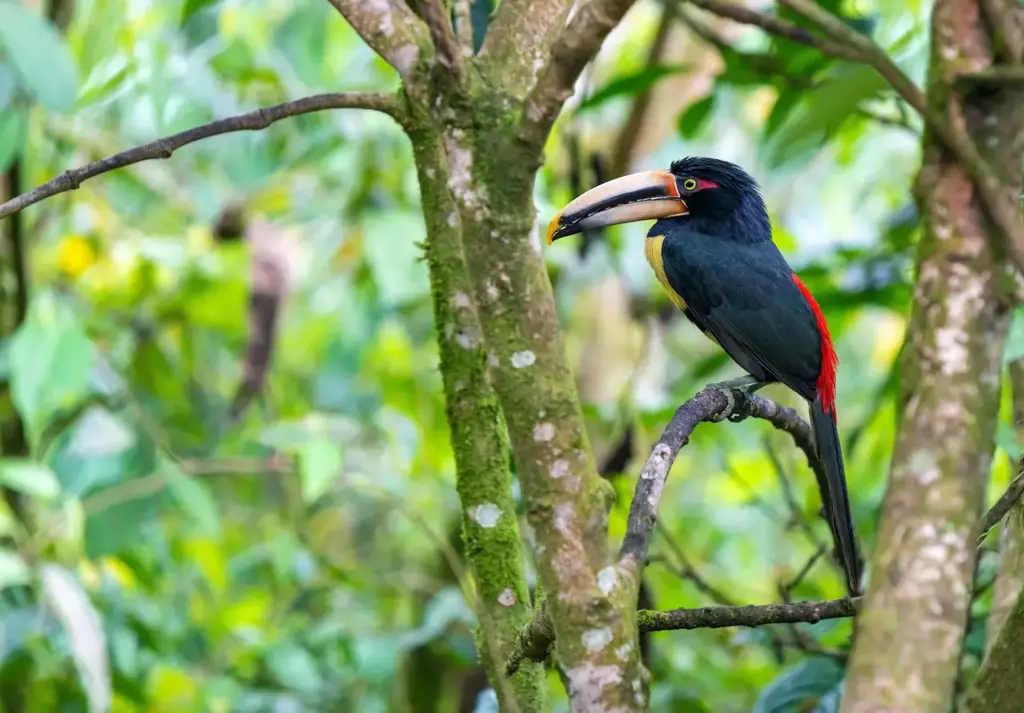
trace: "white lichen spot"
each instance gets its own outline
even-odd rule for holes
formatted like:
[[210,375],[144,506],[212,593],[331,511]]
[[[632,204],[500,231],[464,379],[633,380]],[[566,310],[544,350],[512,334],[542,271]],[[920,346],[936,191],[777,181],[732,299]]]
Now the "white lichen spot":
[[559,479],[564,477],[570,473],[570,463],[564,459],[556,459],[551,465],[549,469],[549,475],[553,478]]
[[620,646],[615,649],[615,655],[619,660],[624,662],[628,661],[629,656],[632,650],[632,646],[629,642]]
[[471,299],[467,294],[461,291],[457,291],[453,296],[452,301],[455,308],[464,309],[470,308],[472,304]]
[[554,439],[556,432],[554,424],[547,422],[540,422],[535,425],[533,435],[535,442],[548,442]]
[[493,283],[487,282],[485,289],[488,297],[492,300],[496,300],[499,296],[500,293]]
[[470,519],[476,522],[480,527],[488,529],[495,527],[499,520],[501,515],[500,509],[495,505],[491,503],[483,503],[467,509],[467,513]]
[[621,668],[617,665],[597,665],[589,662],[585,662],[578,666],[566,669],[565,673],[569,684],[569,688],[577,710],[594,711],[609,711],[604,698],[604,689],[621,683],[623,679]]
[[922,485],[929,486],[935,483],[940,479],[941,475],[937,462],[933,453],[925,449],[914,451],[908,460],[907,466],[911,473]]
[[480,345],[480,340],[476,329],[469,328],[456,334],[456,342],[464,349],[473,349]]
[[554,525],[557,531],[564,537],[569,537],[572,532],[572,528],[575,512],[572,503],[563,503],[555,507],[554,512]]
[[390,6],[389,0],[364,0],[364,4],[369,16],[379,18],[378,31],[382,36],[390,36],[394,31],[392,17],[393,10]]
[[456,227],[458,223],[458,218],[457,214],[453,211],[448,214],[447,219],[447,224],[451,227]]
[[539,256],[542,252],[542,244],[539,235],[539,229],[538,224],[535,220],[534,223],[529,234],[529,240],[530,244]]
[[417,61],[419,54],[419,47],[411,43],[402,46],[394,50],[391,56],[392,63],[399,75],[405,77],[410,74]]
[[497,355],[493,351],[488,353],[488,363],[490,367],[495,368],[500,365],[500,361]]
[[506,587],[499,595],[497,598],[499,604],[505,607],[511,607],[518,601],[514,591],[511,587]]
[[527,350],[517,352],[512,355],[510,360],[513,367],[519,369],[528,367],[532,365],[536,362],[536,356],[532,351]]
[[609,595],[614,589],[617,583],[617,573],[614,566],[607,566],[599,571],[597,575],[598,586],[605,595]]
[[594,653],[601,651],[610,643],[613,637],[611,629],[607,627],[590,630],[584,632],[581,636],[581,640],[584,646],[589,652]]

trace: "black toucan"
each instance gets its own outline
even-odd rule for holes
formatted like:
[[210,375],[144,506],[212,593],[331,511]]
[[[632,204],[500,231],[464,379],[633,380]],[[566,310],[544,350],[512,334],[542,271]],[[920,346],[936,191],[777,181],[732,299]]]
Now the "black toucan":
[[847,587],[851,597],[859,592],[860,569],[838,432],[835,407],[837,359],[825,318],[814,298],[773,243],[769,215],[756,181],[737,165],[713,158],[692,157],[673,162],[669,171],[646,171],[608,181],[580,195],[552,220],[547,235],[548,243],[583,231],[621,223],[657,219],[646,238],[646,258],[671,299],[699,329],[714,340],[750,375],[729,384],[749,393],[769,383],[781,382],[809,402],[810,420],[826,480],[821,486],[825,512],[847,574]]

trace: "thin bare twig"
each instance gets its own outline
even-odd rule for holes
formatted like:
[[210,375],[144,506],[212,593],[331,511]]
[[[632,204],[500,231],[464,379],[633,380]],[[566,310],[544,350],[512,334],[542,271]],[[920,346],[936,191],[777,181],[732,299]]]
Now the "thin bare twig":
[[401,105],[395,95],[382,93],[331,93],[311,96],[207,123],[68,171],[40,186],[0,204],[0,219],[15,213],[47,198],[76,189],[86,180],[111,171],[144,161],[170,158],[175,151],[187,145],[218,135],[246,131],[260,131],[285,118],[321,111],[347,108],[380,111],[400,121],[403,115]]
[[984,540],[989,531],[1001,521],[1024,494],[1024,460],[1018,467],[1017,474],[1004,493],[983,517],[979,524],[979,533],[977,539],[979,544]]

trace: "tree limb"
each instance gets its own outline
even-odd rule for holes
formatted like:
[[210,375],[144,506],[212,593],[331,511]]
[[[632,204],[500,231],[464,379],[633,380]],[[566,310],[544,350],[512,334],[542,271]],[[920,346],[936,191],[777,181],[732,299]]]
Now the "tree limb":
[[1024,490],[1024,470],[1018,470],[1016,477],[1012,480],[1007,489],[1003,494],[984,516],[979,524],[978,542],[980,544],[990,530],[997,525],[1020,500]]
[[780,430],[787,432],[812,463],[817,463],[810,427],[793,409],[756,395],[739,399],[740,394],[732,394],[715,387],[707,387],[699,392],[677,410],[654,447],[637,482],[627,522],[627,528],[620,551],[619,564],[622,569],[635,572],[641,569],[646,559],[650,539],[657,520],[657,511],[668,474],[678,453],[689,441],[691,435],[699,423],[720,420],[724,415],[735,421],[751,417],[767,420]]
[[427,29],[402,0],[329,0],[332,5],[372,49],[393,67],[404,81],[408,82],[422,50],[429,45]]
[[311,96],[207,123],[68,171],[28,192],[0,204],[0,219],[18,212],[49,197],[77,189],[86,180],[123,167],[149,160],[170,158],[174,152],[184,146],[218,135],[246,131],[260,131],[285,118],[326,110],[348,108],[373,110],[385,113],[400,121],[405,114],[396,95],[381,93],[331,93]]
[[826,55],[851,61],[864,61],[860,53],[843,44],[819,37],[802,27],[782,18],[770,16],[728,0],[688,0],[689,4],[702,9],[712,14],[741,23],[758,27],[767,33],[817,50]]
[[542,145],[564,102],[572,94],[575,83],[584,68],[598,52],[604,40],[633,4],[634,0],[589,0],[577,12],[555,43],[550,58],[539,74],[539,80],[527,99],[523,119],[524,134],[532,145]]
[[816,623],[825,619],[848,618],[857,614],[862,598],[858,597],[823,601],[809,601],[775,604],[736,606],[719,606],[661,611],[637,611],[638,629],[643,632],[686,630],[705,628],[752,627],[776,624]]
[[550,58],[549,52],[564,27],[574,0],[502,0],[498,5],[480,51],[480,58],[499,73],[502,88],[513,96],[523,99],[535,85],[540,75],[539,71]]
[[420,4],[420,11],[436,50],[439,63],[451,72],[456,84],[460,86],[464,84],[464,68],[458,41],[457,42],[449,16],[440,0],[423,0]]

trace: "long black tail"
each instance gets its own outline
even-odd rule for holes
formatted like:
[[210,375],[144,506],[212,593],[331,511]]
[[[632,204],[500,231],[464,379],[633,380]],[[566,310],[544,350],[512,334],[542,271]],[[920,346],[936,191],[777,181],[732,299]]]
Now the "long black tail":
[[825,412],[820,398],[816,398],[810,405],[810,421],[825,477],[824,482],[819,481],[825,512],[846,571],[849,596],[857,596],[860,592],[861,569],[847,489],[843,457],[836,422],[833,417]]

